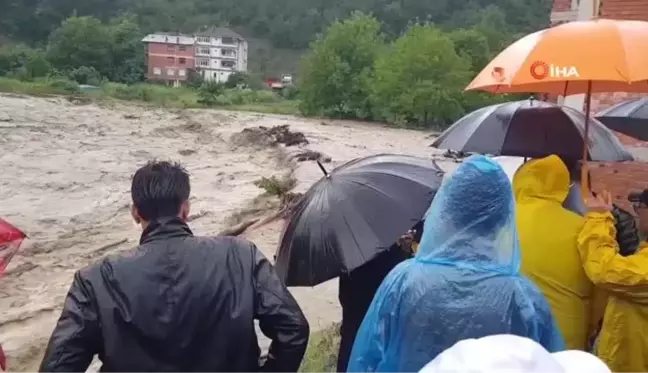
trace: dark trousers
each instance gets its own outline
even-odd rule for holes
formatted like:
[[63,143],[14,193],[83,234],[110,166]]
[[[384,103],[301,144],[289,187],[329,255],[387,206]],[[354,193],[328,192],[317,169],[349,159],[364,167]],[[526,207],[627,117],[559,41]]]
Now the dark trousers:
[[342,307],[342,323],[340,333],[341,337],[340,348],[338,353],[337,372],[346,372],[356,335],[378,289],[383,280],[391,270],[398,264],[409,257],[406,253],[394,246],[362,266],[354,270],[349,274],[341,276],[339,280],[339,300]]

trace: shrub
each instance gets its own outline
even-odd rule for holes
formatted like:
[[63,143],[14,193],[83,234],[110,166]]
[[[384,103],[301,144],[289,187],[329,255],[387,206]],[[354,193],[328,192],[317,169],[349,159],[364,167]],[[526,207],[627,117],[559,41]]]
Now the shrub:
[[303,361],[299,370],[301,372],[336,372],[337,358],[340,342],[340,337],[339,332],[340,324],[336,323],[328,328],[312,333]]
[[147,95],[137,88],[138,87],[123,85],[116,86],[113,94],[112,94],[115,98],[123,100],[141,100],[148,101],[145,99]]
[[298,88],[294,86],[288,86],[281,91],[281,95],[284,99],[293,100],[297,99],[299,92]]
[[174,88],[163,85],[143,83],[130,85],[115,83],[108,83],[103,85],[103,91],[108,96],[123,100],[134,100],[159,103],[164,106],[168,103],[174,103],[180,106],[185,107],[194,106],[189,97],[183,96],[188,92],[192,92],[188,89],[184,88]]
[[218,105],[218,97],[225,92],[225,88],[223,84],[210,81],[205,81],[201,86],[198,91],[198,103],[204,105],[209,106]]
[[241,105],[259,103],[270,103],[278,101],[279,97],[271,91],[256,91],[248,89],[243,90],[229,90],[223,93],[228,97],[227,101],[234,105]]
[[230,74],[227,81],[224,84],[226,88],[246,88],[249,86],[249,82],[250,78],[246,73],[240,72],[235,72]]
[[30,81],[34,78],[47,76],[50,72],[52,68],[43,51],[38,49],[34,49],[21,45],[16,46],[8,46],[0,48],[0,74],[14,77],[24,81]]
[[53,89],[51,93],[58,93],[62,94],[77,93],[80,91],[79,86],[76,82],[63,78],[48,79],[48,86]]
[[92,85],[97,86],[101,84],[102,77],[98,71],[92,67],[85,66],[81,66],[81,67],[71,70],[68,75],[69,79],[75,81],[80,84]]
[[202,75],[198,70],[194,68],[191,68],[187,70],[187,79],[185,83],[185,85],[191,88],[197,89],[201,87],[204,83],[204,79]]
[[267,195],[273,196],[277,196],[283,200],[289,192],[291,190],[296,186],[296,179],[290,176],[279,178],[275,176],[271,176],[270,178],[263,177],[253,183],[258,187],[264,190]]

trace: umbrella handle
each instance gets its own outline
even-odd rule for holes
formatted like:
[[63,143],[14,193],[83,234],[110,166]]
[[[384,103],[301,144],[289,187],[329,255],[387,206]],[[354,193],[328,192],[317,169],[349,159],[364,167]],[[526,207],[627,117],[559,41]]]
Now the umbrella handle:
[[588,86],[586,95],[585,100],[585,122],[583,138],[584,144],[583,148],[583,152],[581,172],[581,191],[584,198],[588,198],[591,194],[589,186],[590,182],[589,178],[588,161],[589,139],[589,133],[591,102],[592,80],[588,81]]
[[329,173],[327,171],[324,167],[322,163],[318,160],[319,161],[316,161],[318,166],[319,166],[320,169],[326,177],[329,177]]
[[581,192],[584,199],[589,197],[590,195],[591,197],[591,191],[589,187],[590,184],[588,163],[586,162],[582,162],[581,169]]

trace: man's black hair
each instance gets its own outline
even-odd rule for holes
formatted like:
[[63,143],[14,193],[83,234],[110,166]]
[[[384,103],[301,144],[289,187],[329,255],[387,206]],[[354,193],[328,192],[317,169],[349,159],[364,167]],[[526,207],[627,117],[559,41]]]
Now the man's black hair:
[[132,179],[131,194],[133,202],[138,211],[140,217],[147,221],[153,221],[160,218],[177,216],[180,211],[182,203],[188,200],[190,193],[190,186],[189,175],[185,168],[178,163],[174,163],[165,161],[150,161],[144,166],[137,170]]

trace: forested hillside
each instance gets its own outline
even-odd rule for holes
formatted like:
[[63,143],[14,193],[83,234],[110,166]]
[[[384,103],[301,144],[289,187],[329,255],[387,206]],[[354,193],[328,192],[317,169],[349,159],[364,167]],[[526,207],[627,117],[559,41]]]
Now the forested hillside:
[[537,29],[547,25],[551,0],[545,0],[5,0],[0,19],[0,34],[11,40],[29,43],[44,44],[49,35],[68,17],[90,15],[105,20],[127,14],[133,14],[143,32],[162,31],[177,31],[190,32],[207,25],[228,25],[249,36],[268,40],[277,48],[303,49],[334,20],[347,18],[354,10],[373,15],[382,22],[386,35],[399,36],[410,22],[431,22],[444,27],[453,28],[470,26],[476,23],[490,6],[492,11],[501,12],[508,29],[500,32],[524,32]]

